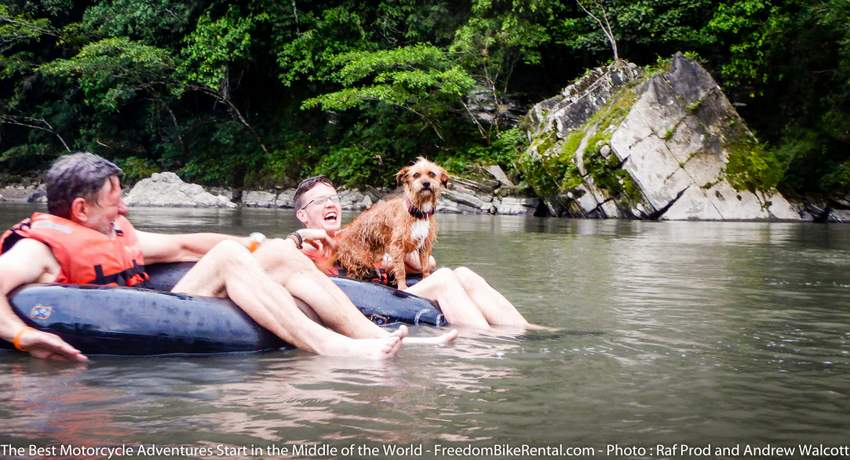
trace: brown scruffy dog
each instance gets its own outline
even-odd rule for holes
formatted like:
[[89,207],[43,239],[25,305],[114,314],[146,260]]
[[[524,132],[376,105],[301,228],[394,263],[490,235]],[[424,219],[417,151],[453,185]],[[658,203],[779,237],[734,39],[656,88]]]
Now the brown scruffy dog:
[[390,272],[395,278],[399,289],[407,289],[405,263],[405,255],[417,250],[423,277],[430,275],[429,261],[436,236],[437,225],[434,215],[438,199],[449,178],[446,170],[420,156],[413,165],[401,169],[396,175],[396,180],[404,185],[404,192],[401,196],[379,202],[363,213],[338,233],[336,251],[337,261],[352,277],[365,278],[380,264],[385,254],[389,254],[391,261]]

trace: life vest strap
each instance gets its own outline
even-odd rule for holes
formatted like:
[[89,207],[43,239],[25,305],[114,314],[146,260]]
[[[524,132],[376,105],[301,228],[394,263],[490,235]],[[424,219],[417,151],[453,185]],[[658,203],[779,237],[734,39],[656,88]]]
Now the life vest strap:
[[140,265],[133,259],[133,267],[117,273],[109,275],[105,275],[103,271],[102,265],[95,265],[94,270],[97,277],[90,284],[102,285],[115,284],[121,286],[134,286],[150,279],[145,272],[145,265]]

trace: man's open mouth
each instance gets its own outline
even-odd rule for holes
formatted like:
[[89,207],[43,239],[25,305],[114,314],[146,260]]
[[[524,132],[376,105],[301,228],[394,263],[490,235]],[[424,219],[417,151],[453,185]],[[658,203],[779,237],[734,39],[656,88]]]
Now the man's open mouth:
[[327,213],[324,215],[324,220],[329,221],[334,221],[336,220],[338,216],[336,211],[332,211]]

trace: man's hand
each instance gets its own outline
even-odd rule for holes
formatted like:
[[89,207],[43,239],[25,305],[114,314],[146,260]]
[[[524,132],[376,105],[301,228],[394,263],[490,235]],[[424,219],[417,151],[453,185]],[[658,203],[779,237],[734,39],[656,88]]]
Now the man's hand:
[[89,359],[75,348],[68,344],[56,335],[36,330],[28,327],[20,336],[19,341],[20,347],[30,353],[31,356],[42,359],[46,359],[66,361],[83,362]]
[[297,230],[297,232],[305,242],[313,242],[318,241],[325,247],[335,248],[336,244],[333,238],[323,229],[306,228]]
[[20,241],[11,249],[0,256],[0,337],[19,346],[36,358],[72,361],[86,361],[87,359],[81,352],[68,344],[56,335],[39,331],[25,326],[15,314],[8,302],[7,295],[14,289],[24,284],[36,282],[54,282],[61,269],[46,244],[27,238]]

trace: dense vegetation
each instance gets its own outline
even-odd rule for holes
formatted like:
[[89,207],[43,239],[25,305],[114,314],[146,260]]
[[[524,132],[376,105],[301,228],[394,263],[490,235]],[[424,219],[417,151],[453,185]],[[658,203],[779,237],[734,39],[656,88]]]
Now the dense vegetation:
[[31,173],[67,150],[90,150],[120,162],[132,180],[160,169],[175,170],[188,180],[235,186],[290,185],[303,175],[321,172],[347,184],[384,184],[398,167],[421,153],[435,158],[457,171],[476,161],[495,162],[511,169],[525,138],[515,124],[530,104],[552,95],[585,70],[613,59],[609,30],[620,57],[644,65],[682,50],[697,54],[715,76],[762,142],[753,161],[765,166],[787,192],[830,192],[850,190],[850,4],[845,0],[582,0],[582,4],[557,0],[387,0],[370,2],[346,0],[224,2],[213,0],[0,0],[0,168],[7,181]]

